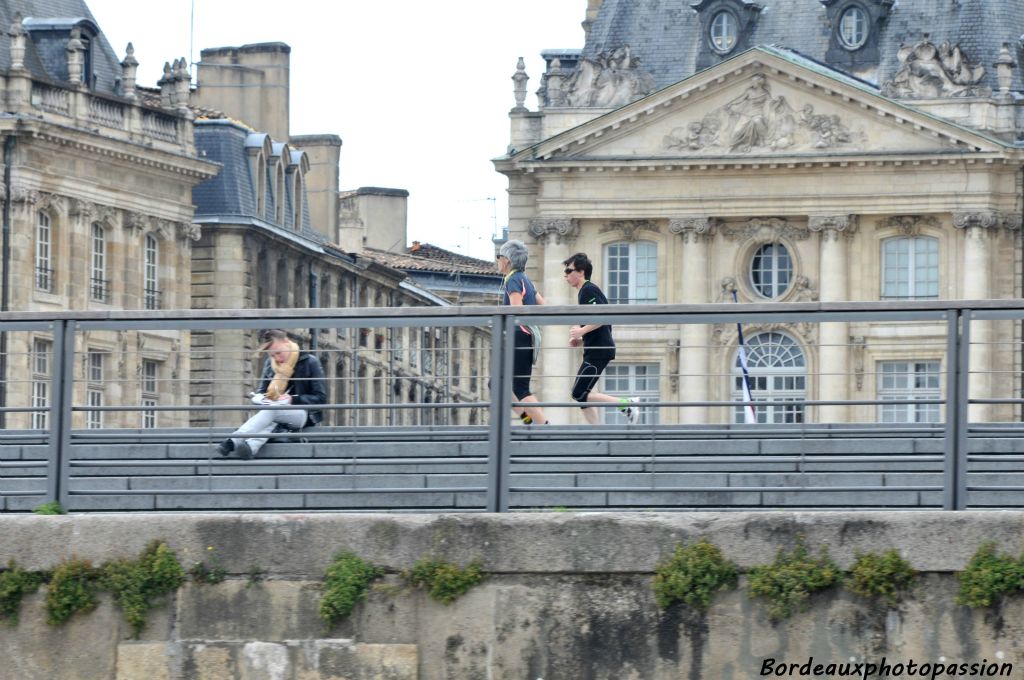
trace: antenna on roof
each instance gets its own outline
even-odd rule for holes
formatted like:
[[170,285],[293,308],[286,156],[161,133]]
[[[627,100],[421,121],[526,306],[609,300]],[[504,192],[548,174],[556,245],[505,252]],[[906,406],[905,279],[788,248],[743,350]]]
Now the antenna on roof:
[[190,30],[189,59],[190,71],[194,74],[196,73],[196,69],[191,67],[195,64],[194,55],[194,31],[195,23],[194,19],[195,15],[195,0],[191,0],[190,23]]

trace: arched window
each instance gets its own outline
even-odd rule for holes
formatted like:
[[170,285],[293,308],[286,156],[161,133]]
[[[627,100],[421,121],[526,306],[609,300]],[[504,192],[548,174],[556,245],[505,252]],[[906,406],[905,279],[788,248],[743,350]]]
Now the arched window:
[[918,236],[916,237],[899,237],[887,239],[882,242],[882,266],[881,299],[931,299],[938,298],[939,284],[939,261],[938,238]]
[[275,189],[274,193],[276,213],[275,218],[275,222],[280,225],[284,224],[286,196],[285,189],[285,173],[282,163],[278,162],[276,165],[275,175]]
[[777,298],[787,291],[792,280],[793,268],[792,261],[788,251],[782,243],[768,243],[759,247],[752,257],[750,267],[750,282],[754,289],[760,296],[770,299]]
[[262,219],[265,217],[266,203],[266,162],[262,153],[257,154],[256,171],[254,181],[256,187],[257,199],[257,208],[256,213],[258,217]]
[[93,224],[91,232],[90,288],[90,299],[101,302],[109,302],[109,282],[107,278],[107,245],[105,229],[98,224]]
[[[745,345],[750,382],[751,397],[753,401],[793,402],[754,407],[757,423],[804,423],[804,407],[802,403],[806,398],[806,363],[804,355],[798,343],[786,334],[772,331],[759,333],[750,338]],[[743,378],[739,349],[733,363],[733,400],[744,401]],[[739,405],[734,410],[734,422],[745,423],[745,406]]]
[[293,208],[293,227],[295,231],[301,231],[303,224],[303,203],[302,199],[303,195],[303,177],[300,171],[296,170],[294,174],[294,186],[292,206]]
[[605,247],[605,292],[611,304],[645,304],[657,302],[657,244],[645,241],[637,242],[620,242],[609,244]]
[[159,283],[159,245],[157,239],[152,234],[148,234],[145,238],[144,244],[143,275],[144,308],[148,310],[155,310],[160,308],[160,299],[161,293]]
[[45,212],[39,211],[37,218],[35,261],[35,285],[36,289],[47,292],[53,292],[54,288],[52,261],[52,233],[50,216]]

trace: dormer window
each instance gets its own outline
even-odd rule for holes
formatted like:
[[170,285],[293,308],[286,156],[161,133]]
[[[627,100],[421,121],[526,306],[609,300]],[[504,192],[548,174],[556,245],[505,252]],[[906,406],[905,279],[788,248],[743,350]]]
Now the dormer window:
[[734,14],[726,10],[722,10],[715,15],[711,22],[709,40],[711,47],[720,54],[727,54],[736,46],[738,33],[738,21]]
[[840,41],[843,46],[851,50],[860,48],[867,41],[869,29],[867,14],[863,8],[855,4],[845,9],[840,19],[838,35]]
[[699,0],[690,3],[690,7],[698,13],[703,39],[703,48],[697,53],[697,69],[702,69],[718,63],[728,56],[750,47],[754,39],[754,34],[758,17],[763,8],[761,4],[752,0]]
[[[70,80],[69,61],[73,61],[77,70],[76,79],[91,88],[96,87],[93,60],[93,46],[99,33],[98,27],[90,19],[82,17],[67,17],[45,18],[26,17],[21,24],[27,32],[42,65],[51,79],[58,82],[66,82]],[[69,54],[69,48],[74,45],[74,55]]]

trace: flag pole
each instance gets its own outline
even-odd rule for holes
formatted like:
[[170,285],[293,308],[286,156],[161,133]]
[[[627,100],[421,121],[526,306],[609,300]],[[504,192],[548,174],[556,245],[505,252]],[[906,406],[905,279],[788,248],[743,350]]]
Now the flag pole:
[[[738,343],[738,354],[742,376],[743,397],[746,402],[752,402],[753,400],[743,333],[741,323],[737,321]],[[745,424],[756,424],[757,420],[756,413],[752,404],[746,403],[744,410]],[[734,303],[738,303],[738,298],[736,290],[732,290],[732,295]]]

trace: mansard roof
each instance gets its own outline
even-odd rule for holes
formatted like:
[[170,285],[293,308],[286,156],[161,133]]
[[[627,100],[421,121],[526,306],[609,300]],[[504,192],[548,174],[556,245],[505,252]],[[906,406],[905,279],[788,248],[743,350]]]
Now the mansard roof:
[[[759,8],[745,37],[747,46],[779,44],[849,72],[863,73],[878,86],[893,77],[899,68],[898,51],[901,45],[913,45],[926,37],[937,45],[944,42],[961,47],[973,64],[985,66],[984,84],[995,90],[997,86],[993,64],[1003,43],[1009,43],[1012,54],[1021,63],[1021,39],[1024,32],[1024,3],[1019,0],[968,0],[939,2],[935,0],[860,0],[861,6],[884,9],[885,17],[874,26],[877,51],[873,65],[857,62],[864,54],[830,52],[833,27],[829,25],[829,12],[841,11],[848,3],[844,0],[756,0]],[[716,13],[721,6],[752,6],[747,0],[716,0],[697,3],[691,0],[604,0],[589,31],[582,57],[594,60],[599,53],[629,45],[641,68],[653,76],[657,88],[669,85],[732,56],[715,53],[708,44],[696,5],[705,13]],[[1024,67],[1015,69],[1013,91],[1024,91]]]
[[[0,70],[8,70],[10,66],[10,39],[9,30],[16,14],[20,13],[23,19],[32,20],[26,27],[35,30],[69,30],[74,26],[84,26],[91,30],[96,28],[96,22],[84,0],[1,0],[0,5]],[[93,40],[92,68],[96,80],[92,85],[93,91],[106,94],[117,94],[117,84],[121,76],[120,61],[100,29]],[[26,41],[25,66],[34,77],[54,81],[60,81],[59,74],[66,73],[66,66],[59,61],[64,58],[64,49],[48,51],[30,39]]]
[[491,276],[498,280],[501,276],[496,270],[493,262],[467,256],[426,243],[415,242],[402,253],[394,253],[373,248],[365,248],[362,254],[392,267],[408,271],[418,271]]

